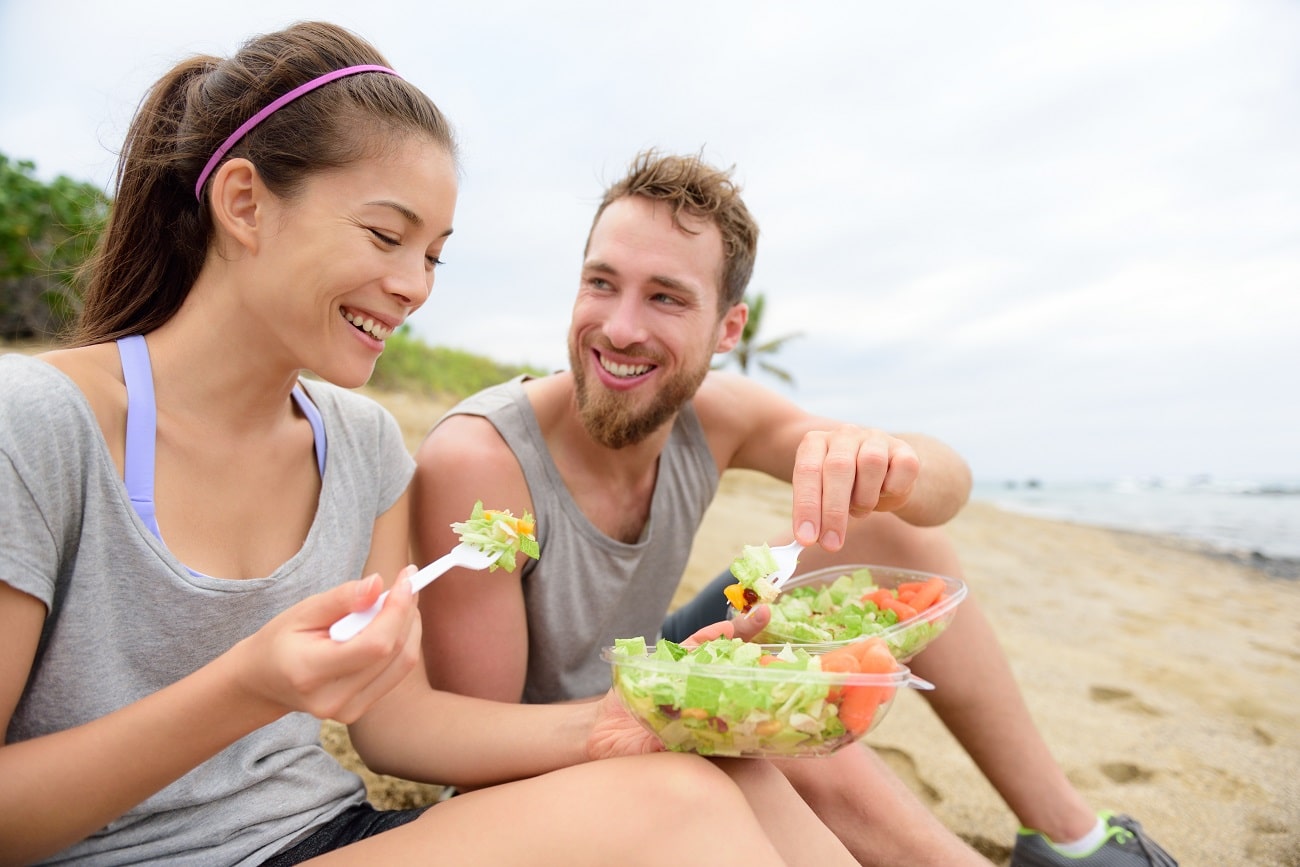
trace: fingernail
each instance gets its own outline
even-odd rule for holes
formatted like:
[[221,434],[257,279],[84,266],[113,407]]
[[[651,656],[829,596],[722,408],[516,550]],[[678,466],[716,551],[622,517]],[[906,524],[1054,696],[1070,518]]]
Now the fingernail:
[[841,543],[840,538],[837,533],[830,531],[825,534],[821,541],[823,547],[833,551],[838,550]]
[[814,525],[810,521],[806,521],[800,525],[798,534],[801,539],[815,539],[816,533]]

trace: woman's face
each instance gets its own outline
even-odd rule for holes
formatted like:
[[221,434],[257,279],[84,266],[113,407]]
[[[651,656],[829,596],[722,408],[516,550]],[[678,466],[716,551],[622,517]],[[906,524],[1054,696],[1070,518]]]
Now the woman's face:
[[443,248],[451,233],[457,188],[454,160],[443,146],[412,136],[397,146],[342,169],[312,175],[298,196],[271,204],[263,246],[258,250],[257,305],[270,315],[257,317],[292,358],[292,367],[308,369],[327,380],[349,388],[365,384],[388,336],[429,297]]

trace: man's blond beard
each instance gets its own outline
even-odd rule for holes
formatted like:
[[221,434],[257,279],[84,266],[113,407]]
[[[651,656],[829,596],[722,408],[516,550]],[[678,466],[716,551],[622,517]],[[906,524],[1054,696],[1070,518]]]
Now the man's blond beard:
[[581,363],[583,355],[571,346],[570,360],[575,382],[575,392],[580,419],[591,437],[608,448],[618,449],[641,442],[673,418],[683,405],[693,397],[710,369],[708,362],[695,370],[684,370],[667,378],[656,393],[649,406],[638,412],[616,393],[590,388],[586,370]]

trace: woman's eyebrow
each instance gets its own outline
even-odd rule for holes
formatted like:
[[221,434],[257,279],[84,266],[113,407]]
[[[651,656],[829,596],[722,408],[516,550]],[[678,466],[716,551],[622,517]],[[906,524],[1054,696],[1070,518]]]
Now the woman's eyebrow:
[[417,214],[405,206],[397,202],[389,200],[376,200],[365,203],[368,205],[386,207],[396,211],[409,222],[417,227],[423,226],[424,220]]
[[[415,227],[422,227],[425,221],[418,214],[407,207],[397,202],[390,200],[376,200],[365,204],[370,205],[384,207],[394,210]],[[450,227],[441,233],[440,237],[448,237],[453,233],[453,229]]]

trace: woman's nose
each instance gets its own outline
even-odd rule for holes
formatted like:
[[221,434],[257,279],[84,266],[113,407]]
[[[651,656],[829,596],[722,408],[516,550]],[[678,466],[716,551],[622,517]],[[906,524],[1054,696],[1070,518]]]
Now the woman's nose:
[[428,298],[431,293],[434,276],[434,272],[427,269],[424,257],[420,256],[415,265],[406,265],[388,277],[384,284],[385,291],[399,300],[404,306],[414,309],[422,305]]

